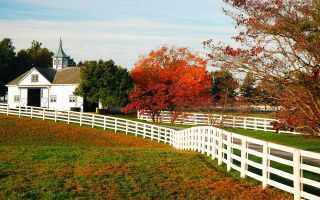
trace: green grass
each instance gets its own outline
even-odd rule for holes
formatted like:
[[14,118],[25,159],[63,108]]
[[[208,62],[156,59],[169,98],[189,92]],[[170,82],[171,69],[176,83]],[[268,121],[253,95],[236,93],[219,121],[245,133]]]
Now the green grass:
[[[270,161],[270,166],[273,168],[286,172],[290,174],[293,174],[293,167],[280,163],[274,161]],[[290,180],[276,174],[270,174],[270,179],[289,186],[293,188],[293,181]],[[303,177],[315,181],[320,182],[320,177],[319,175],[309,171],[303,170]],[[303,186],[303,190],[312,194],[316,195],[320,193],[320,188],[315,188],[311,186],[304,184]],[[256,156],[251,154],[248,154],[248,159],[257,163],[262,164],[262,158]],[[262,170],[249,165],[248,167],[248,171],[249,171],[256,174],[261,176],[262,174]],[[241,157],[241,151],[237,149],[233,149],[233,154],[237,155],[237,156]],[[236,160],[233,160],[233,164],[237,165],[239,168],[241,163]],[[257,182],[257,181],[253,179],[249,179],[247,180],[253,183]],[[233,172],[237,175],[239,175],[239,172]],[[320,167],[319,163],[317,166]]]
[[[320,137],[318,136],[299,135],[287,134],[284,133],[278,134],[271,132],[258,131],[246,129],[234,128],[224,128],[228,131],[255,138],[284,145],[302,149],[311,151],[320,152]],[[196,125],[192,125],[170,124],[165,124],[149,122],[135,118],[135,116],[121,115],[115,115],[113,116],[136,121],[137,121],[150,124],[156,124],[158,125],[171,127],[186,128],[194,127]]]
[[302,149],[311,151],[320,152],[320,137],[318,136],[299,135],[287,134],[282,133],[280,134],[268,132],[251,130],[248,130],[236,128],[225,128],[226,130],[231,132],[236,133],[254,138],[271,142],[284,145]]
[[110,114],[107,115],[110,116],[117,117],[130,120],[144,123],[158,125],[166,127],[175,128],[188,128],[196,126],[196,125],[177,124],[164,123],[148,121],[139,119],[135,116],[137,115],[133,115],[117,114],[108,115]]
[[186,151],[178,151],[167,145],[122,134],[105,131],[58,122],[46,121],[34,119],[0,115],[0,199],[132,199],[251,199],[287,199],[293,197],[276,189],[261,190],[261,186],[252,184],[236,178],[226,173],[222,173],[222,166],[218,166],[209,158],[194,152]]

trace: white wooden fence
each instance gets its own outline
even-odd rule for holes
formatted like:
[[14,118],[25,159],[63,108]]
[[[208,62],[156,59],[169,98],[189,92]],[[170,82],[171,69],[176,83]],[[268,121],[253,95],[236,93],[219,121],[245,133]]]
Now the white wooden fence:
[[107,129],[129,133],[169,144],[175,148],[183,150],[189,150],[196,151],[209,156],[213,159],[217,159],[219,165],[224,163],[229,171],[233,169],[240,172],[241,177],[249,176],[257,180],[261,181],[264,188],[270,185],[293,194],[295,199],[299,199],[303,198],[310,199],[320,199],[320,154],[314,152],[306,151],[255,139],[226,131],[221,129],[209,126],[198,126],[183,130],[177,131],[173,129],[129,120],[101,115],[76,112],[66,111],[60,111],[34,107],[30,107],[11,109],[5,104],[0,104],[0,113],[9,115],[13,115],[67,122],[68,123],[74,123]]
[[[277,119],[263,118],[251,117],[237,116],[227,115],[209,114],[188,112],[184,112],[178,116],[174,123],[178,124],[195,125],[209,125],[218,124],[222,123],[225,127],[242,128],[244,129],[259,130],[271,132],[276,132],[273,127],[270,123],[274,121],[278,121]],[[172,116],[169,111],[162,111],[160,115],[160,120],[165,123],[170,123]],[[148,121],[152,121],[151,116],[146,113],[142,114],[138,112],[137,116],[139,120],[140,119]],[[281,130],[278,132],[281,133],[300,134],[302,133]]]

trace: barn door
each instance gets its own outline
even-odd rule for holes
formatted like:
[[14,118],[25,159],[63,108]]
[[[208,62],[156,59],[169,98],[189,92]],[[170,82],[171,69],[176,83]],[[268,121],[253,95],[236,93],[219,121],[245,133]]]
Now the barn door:
[[20,88],[20,106],[25,107],[23,106],[27,106],[28,93],[28,89],[26,88]]
[[48,92],[48,88],[41,88],[41,107],[45,107],[48,108],[48,100],[49,96]]

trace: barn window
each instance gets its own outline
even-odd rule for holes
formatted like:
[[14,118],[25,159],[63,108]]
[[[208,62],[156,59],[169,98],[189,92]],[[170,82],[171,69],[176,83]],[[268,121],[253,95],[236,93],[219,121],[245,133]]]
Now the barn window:
[[33,83],[37,83],[38,81],[38,74],[32,74],[31,77],[31,82]]
[[20,96],[18,95],[14,95],[14,101],[15,103],[20,102]]
[[57,96],[55,95],[50,95],[50,102],[52,103],[56,103],[57,101]]
[[76,96],[70,95],[69,98],[69,102],[71,103],[75,103],[76,101]]

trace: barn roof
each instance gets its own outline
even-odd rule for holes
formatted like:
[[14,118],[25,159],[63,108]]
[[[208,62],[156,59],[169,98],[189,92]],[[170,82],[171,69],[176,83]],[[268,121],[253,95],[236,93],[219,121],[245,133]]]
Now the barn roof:
[[53,81],[53,84],[75,84],[80,83],[81,80],[80,75],[80,67],[67,67],[60,70],[58,70]]
[[52,83],[54,79],[57,72],[55,69],[51,68],[36,68],[37,71],[41,74],[51,83]]
[[28,74],[30,70],[28,70],[28,71],[24,73],[18,77],[6,84],[9,85],[16,85]]
[[33,68],[24,73],[15,79],[9,82],[7,85],[18,85],[20,81],[26,77],[31,71],[35,69],[49,81],[50,83],[55,84],[76,84],[80,83],[80,67],[68,67],[58,70],[58,71],[52,68]]

